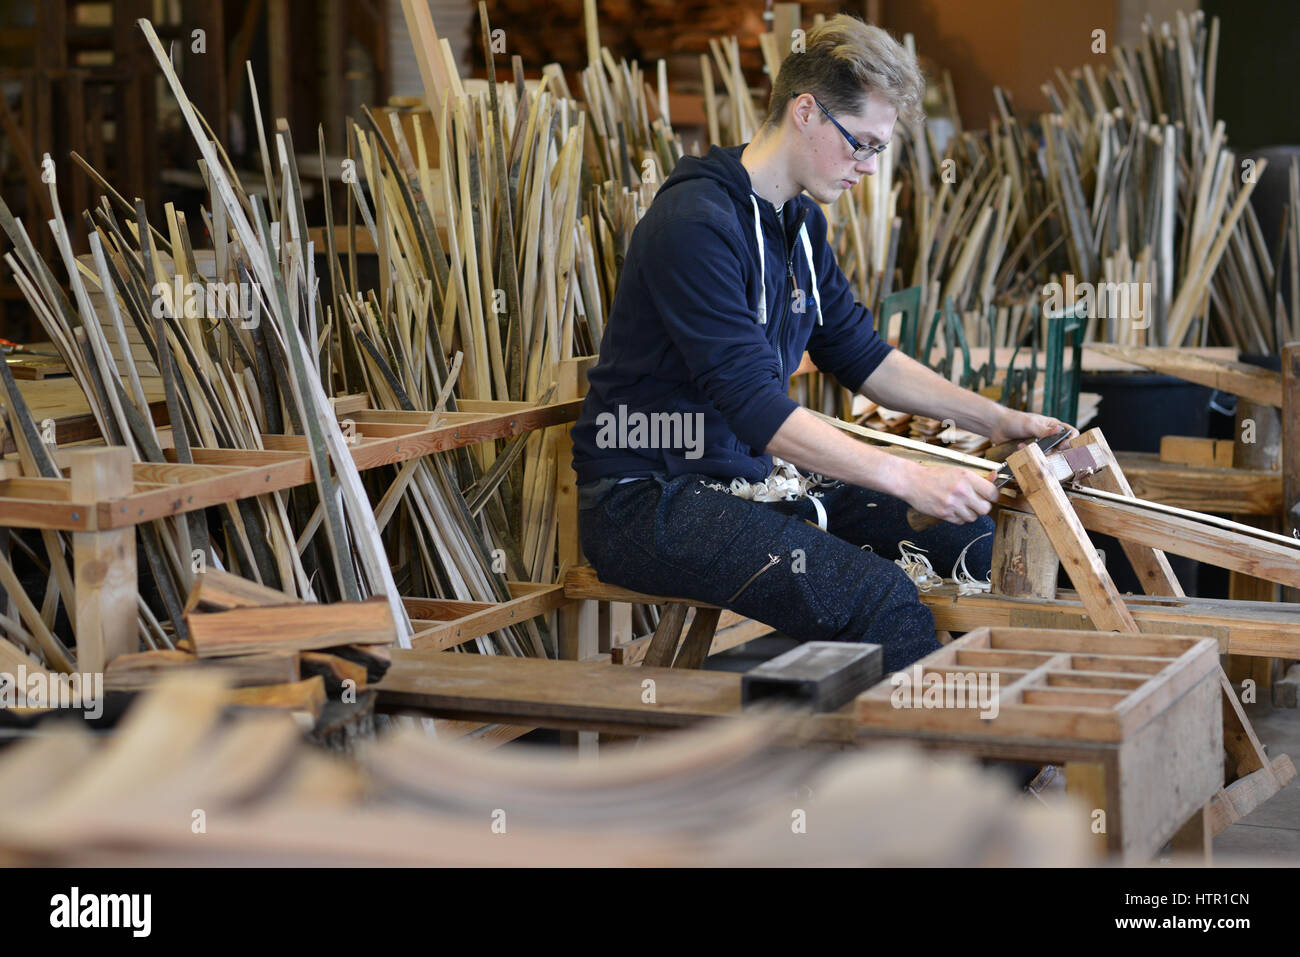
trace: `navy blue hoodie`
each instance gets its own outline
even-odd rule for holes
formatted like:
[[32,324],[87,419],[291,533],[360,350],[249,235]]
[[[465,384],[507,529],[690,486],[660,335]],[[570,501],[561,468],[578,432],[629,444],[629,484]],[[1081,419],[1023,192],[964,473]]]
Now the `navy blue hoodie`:
[[[827,241],[827,220],[813,199],[803,194],[785,203],[780,217],[772,204],[753,193],[749,174],[739,160],[744,147],[712,148],[704,158],[683,157],[635,228],[580,417],[572,429],[574,467],[580,484],[603,478],[695,473],[760,482],[769,474],[773,461],[762,450],[798,404],[788,396],[788,381],[807,349],[818,367],[856,391],[892,348],[876,334],[871,313],[856,301]],[[634,431],[637,420],[668,424],[665,413],[683,413],[673,441],[655,442],[655,429]],[[703,440],[689,428],[703,423]],[[816,271],[809,275],[809,251]]]

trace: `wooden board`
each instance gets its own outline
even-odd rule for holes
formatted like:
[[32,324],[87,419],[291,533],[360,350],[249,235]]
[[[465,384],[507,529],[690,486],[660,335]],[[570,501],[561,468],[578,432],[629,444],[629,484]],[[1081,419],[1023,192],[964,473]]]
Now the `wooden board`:
[[230,610],[239,607],[254,607],[295,603],[296,599],[287,594],[219,569],[207,568],[196,576],[184,609],[186,613],[196,611],[209,612]]
[[1136,497],[1198,512],[1233,515],[1277,515],[1282,507],[1282,475],[1281,471],[1230,468],[1183,466],[1161,462],[1157,453],[1118,452],[1117,460]]

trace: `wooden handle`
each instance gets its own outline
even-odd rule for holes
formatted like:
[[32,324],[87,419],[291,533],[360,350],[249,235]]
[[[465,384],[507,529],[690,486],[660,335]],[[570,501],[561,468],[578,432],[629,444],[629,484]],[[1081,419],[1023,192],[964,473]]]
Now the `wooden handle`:
[[944,520],[923,513],[913,508],[909,508],[906,514],[906,519],[908,524],[914,531],[922,532],[934,527]]

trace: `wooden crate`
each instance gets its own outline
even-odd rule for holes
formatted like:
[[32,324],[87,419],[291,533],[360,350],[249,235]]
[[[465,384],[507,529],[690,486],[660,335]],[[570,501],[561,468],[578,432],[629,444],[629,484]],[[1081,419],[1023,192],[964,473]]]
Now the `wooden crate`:
[[[858,721],[865,727],[980,735],[1015,735],[1103,742],[1119,741],[1133,733],[1217,667],[1218,644],[1213,639],[1016,628],[982,628],[969,633],[864,693],[857,700]],[[972,676],[997,698],[997,716],[983,717],[975,691],[962,676]],[[952,694],[945,694],[946,707],[927,707],[921,694],[935,682],[946,682]],[[921,707],[906,707],[895,703],[912,687]],[[964,699],[964,706],[953,707],[950,700]]]
[[[1223,785],[1224,747],[1217,641],[1210,638],[1036,629],[984,627],[963,636],[902,672],[913,682],[927,675],[984,675],[991,691],[993,675],[997,675],[996,716],[982,717],[978,697],[960,707],[909,707],[895,706],[902,684],[895,675],[859,696],[855,704],[859,739],[903,740],[933,748],[962,751],[982,758],[1064,764],[1068,791],[1084,804],[1079,826],[1088,830],[1099,854],[1111,854],[1129,864],[1150,859],[1172,838],[1179,849],[1208,850],[1205,808]],[[956,690],[942,703],[957,703]]]

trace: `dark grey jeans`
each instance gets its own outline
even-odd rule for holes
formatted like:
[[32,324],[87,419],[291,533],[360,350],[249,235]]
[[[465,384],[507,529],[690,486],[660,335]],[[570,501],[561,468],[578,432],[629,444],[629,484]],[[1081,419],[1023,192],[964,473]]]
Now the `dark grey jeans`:
[[[706,486],[718,481],[698,474],[668,478],[651,478],[614,486],[598,496],[585,489],[578,521],[583,550],[602,581],[646,593],[687,598],[727,607],[799,640],[839,640],[881,644],[885,673],[900,669],[938,648],[931,611],[919,602],[916,586],[895,563],[900,539],[923,547],[937,572],[947,578],[958,555],[969,542],[994,528],[987,516],[964,527],[944,523],[918,534],[905,523],[906,502],[843,482],[821,491],[828,514],[828,532],[817,527],[814,506],[807,500],[758,504]],[[990,572],[992,536],[977,541],[967,554],[967,569],[980,578]]]

